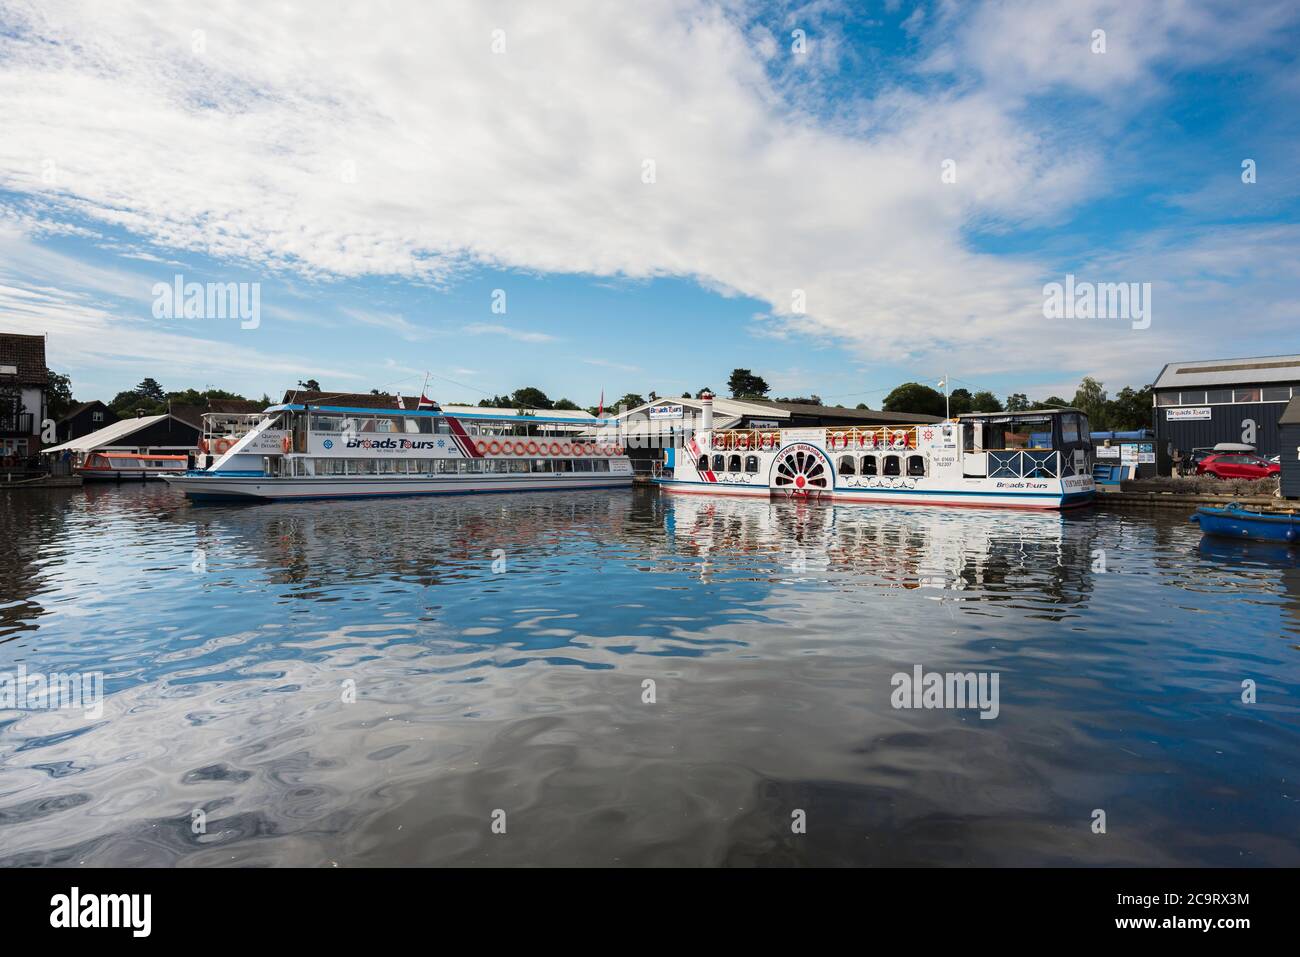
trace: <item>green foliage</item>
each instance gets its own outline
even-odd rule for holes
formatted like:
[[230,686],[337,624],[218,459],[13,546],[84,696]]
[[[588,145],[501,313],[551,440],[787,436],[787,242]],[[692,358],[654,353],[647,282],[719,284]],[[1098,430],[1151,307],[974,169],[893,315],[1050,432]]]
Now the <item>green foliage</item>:
[[553,409],[553,404],[543,391],[535,387],[523,387],[512,393],[511,404],[520,409],[534,408],[539,409]]
[[732,398],[762,398],[766,396],[770,388],[764,379],[754,374],[749,369],[735,368],[727,381]]
[[579,411],[581,407],[567,399],[563,398],[554,402],[551,409],[558,411]]
[[940,416],[945,415],[945,400],[943,394],[931,387],[915,382],[908,382],[897,387],[887,395],[882,406],[885,411],[925,414]]
[[74,405],[70,377],[48,370],[47,375],[47,413],[49,417],[58,420]]

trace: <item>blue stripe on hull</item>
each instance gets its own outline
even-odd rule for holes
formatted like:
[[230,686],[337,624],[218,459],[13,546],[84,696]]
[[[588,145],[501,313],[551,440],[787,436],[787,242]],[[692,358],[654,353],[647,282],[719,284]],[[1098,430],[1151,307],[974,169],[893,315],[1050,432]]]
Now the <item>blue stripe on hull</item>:
[[460,490],[456,489],[385,492],[356,492],[333,494],[281,495],[218,493],[183,490],[185,495],[196,504],[224,503],[237,502],[249,504],[263,502],[340,500],[347,499],[406,498],[410,497],[521,493],[528,492],[580,491],[596,489],[630,487],[632,483],[627,481],[576,486],[475,489]]

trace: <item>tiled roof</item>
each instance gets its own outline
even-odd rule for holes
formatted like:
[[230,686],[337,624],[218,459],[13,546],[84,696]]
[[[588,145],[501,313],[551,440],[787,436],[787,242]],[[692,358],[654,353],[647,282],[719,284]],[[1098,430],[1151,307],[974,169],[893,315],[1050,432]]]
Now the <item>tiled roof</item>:
[[47,384],[48,376],[45,355],[45,336],[0,333],[0,369],[7,367],[16,367],[17,373],[0,373],[0,380],[15,382],[20,385],[43,386]]

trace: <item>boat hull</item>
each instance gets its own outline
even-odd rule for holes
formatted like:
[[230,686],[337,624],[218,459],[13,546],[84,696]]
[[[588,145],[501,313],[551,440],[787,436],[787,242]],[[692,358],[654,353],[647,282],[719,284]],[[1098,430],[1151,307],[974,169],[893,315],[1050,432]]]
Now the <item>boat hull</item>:
[[851,489],[839,488],[802,493],[790,493],[763,485],[696,482],[671,479],[658,479],[654,483],[664,491],[676,494],[695,494],[776,498],[790,497],[841,503],[911,505],[933,505],[950,507],[1003,508],[1038,510],[1058,510],[1089,505],[1095,500],[1095,489],[1070,491],[1063,489],[1001,493],[977,489],[955,490],[909,488],[885,489]]
[[1230,506],[1226,508],[1208,507],[1199,507],[1190,520],[1199,524],[1204,533],[1218,537],[1293,545],[1300,541],[1300,522],[1295,515],[1283,514],[1267,514]]
[[280,478],[261,475],[201,475],[167,476],[165,480],[195,502],[272,501],[394,497],[599,489],[614,487],[630,487],[633,475],[629,474],[586,474],[564,475],[518,474],[430,477],[310,477]]

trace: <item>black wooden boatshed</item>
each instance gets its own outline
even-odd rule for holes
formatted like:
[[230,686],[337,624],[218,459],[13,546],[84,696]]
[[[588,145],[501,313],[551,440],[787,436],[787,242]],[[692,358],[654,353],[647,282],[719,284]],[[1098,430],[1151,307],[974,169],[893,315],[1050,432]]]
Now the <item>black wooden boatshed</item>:
[[1300,499],[1300,395],[1291,399],[1279,419],[1279,433],[1281,475],[1280,478],[1281,494],[1288,499]]

